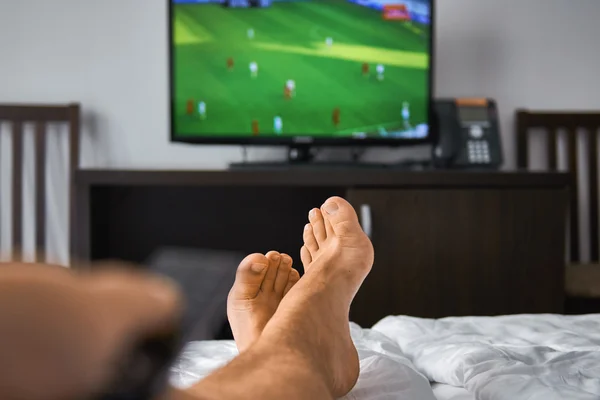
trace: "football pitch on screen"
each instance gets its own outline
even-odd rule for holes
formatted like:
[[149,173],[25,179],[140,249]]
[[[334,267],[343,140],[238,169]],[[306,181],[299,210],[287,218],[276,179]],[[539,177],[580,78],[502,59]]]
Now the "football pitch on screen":
[[[355,132],[377,132],[380,128],[393,129],[402,126],[402,103],[409,102],[412,126],[427,122],[428,63],[429,33],[427,27],[415,23],[383,20],[381,12],[341,0],[274,3],[271,7],[258,9],[229,9],[216,4],[174,4],[173,18],[174,116],[176,134],[184,137],[203,136],[252,136],[259,130],[259,136],[303,134],[328,137],[347,136]],[[273,122],[278,115],[281,120],[281,131],[277,133]],[[377,73],[377,64],[384,67],[383,75]],[[292,80],[293,90],[286,89]]]

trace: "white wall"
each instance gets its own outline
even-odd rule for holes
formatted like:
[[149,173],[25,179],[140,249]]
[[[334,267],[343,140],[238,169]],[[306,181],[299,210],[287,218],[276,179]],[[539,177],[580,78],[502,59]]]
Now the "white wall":
[[[167,0],[0,0],[0,102],[82,102],[84,109],[84,136],[82,162],[84,167],[135,168],[222,168],[241,157],[239,147],[204,148],[173,144],[168,142],[167,97]],[[508,167],[514,166],[513,114],[516,107],[529,107],[535,109],[600,109],[600,79],[597,72],[600,67],[600,25],[596,22],[600,11],[600,0],[438,0],[436,91],[438,96],[481,95],[497,98],[501,110]],[[66,257],[65,198],[58,195],[51,205],[53,214],[50,228],[51,246],[63,261]],[[9,218],[7,188],[9,159],[3,157],[0,179],[2,190],[2,226],[7,233]],[[65,154],[64,143],[53,143],[51,147],[57,156],[52,168],[51,179],[58,184]],[[257,149],[250,152],[251,158],[281,157],[281,150]],[[9,142],[4,138],[0,143],[1,155],[7,155]],[[9,244],[4,234],[3,249]],[[27,220],[28,231],[34,221]],[[33,180],[29,169],[28,182]]]

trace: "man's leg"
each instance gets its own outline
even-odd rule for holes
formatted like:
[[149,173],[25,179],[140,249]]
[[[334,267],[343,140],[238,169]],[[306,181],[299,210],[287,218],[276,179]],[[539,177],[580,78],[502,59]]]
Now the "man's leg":
[[190,389],[186,394],[201,399],[263,399],[270,400],[331,399],[343,396],[352,389],[358,377],[359,365],[357,353],[350,336],[348,318],[350,303],[370,270],[373,262],[373,249],[369,240],[363,232],[353,209],[344,199],[332,198],[325,203],[320,210],[312,209],[304,234],[305,245],[301,253],[307,273],[287,294],[255,343],[229,364]]

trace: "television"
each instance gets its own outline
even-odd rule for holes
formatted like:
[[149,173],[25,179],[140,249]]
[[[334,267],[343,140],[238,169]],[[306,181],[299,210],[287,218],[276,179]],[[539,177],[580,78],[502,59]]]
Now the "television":
[[431,142],[433,38],[433,0],[169,0],[171,139],[178,142],[231,144],[330,145],[407,145]]

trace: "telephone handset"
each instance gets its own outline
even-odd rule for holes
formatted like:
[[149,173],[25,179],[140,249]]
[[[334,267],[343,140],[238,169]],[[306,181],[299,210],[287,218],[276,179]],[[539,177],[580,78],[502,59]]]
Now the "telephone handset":
[[483,168],[492,169],[499,168],[503,162],[502,146],[498,118],[498,113],[495,101],[490,99],[466,98],[459,98],[455,99],[444,99],[434,100],[435,120],[434,126],[438,134],[438,139],[433,151],[434,164],[438,167],[455,168]]

